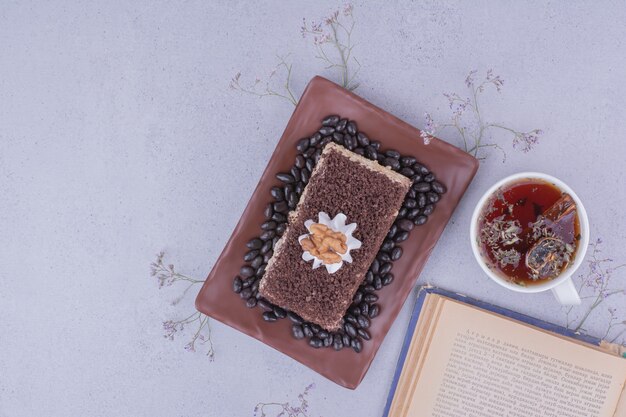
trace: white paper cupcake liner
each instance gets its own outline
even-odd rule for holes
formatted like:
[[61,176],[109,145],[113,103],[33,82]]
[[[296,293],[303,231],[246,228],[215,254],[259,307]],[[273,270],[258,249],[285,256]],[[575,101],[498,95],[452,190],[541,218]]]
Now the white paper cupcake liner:
[[[328,273],[333,274],[342,267],[344,262],[352,263],[352,258],[350,254],[351,250],[359,249],[362,244],[359,240],[353,237],[352,234],[356,229],[357,223],[346,224],[347,216],[342,213],[338,213],[332,220],[326,212],[320,212],[318,215],[318,221],[308,220],[303,223],[310,233],[310,226],[316,223],[325,225],[334,231],[342,232],[347,238],[346,244],[347,248],[346,254],[341,255],[341,261],[333,264],[324,264],[322,260],[314,256],[308,251],[304,251],[301,258],[307,262],[313,260],[313,264],[312,269],[316,269],[323,265],[325,266]],[[298,237],[299,242],[308,237],[310,234],[304,234]]]

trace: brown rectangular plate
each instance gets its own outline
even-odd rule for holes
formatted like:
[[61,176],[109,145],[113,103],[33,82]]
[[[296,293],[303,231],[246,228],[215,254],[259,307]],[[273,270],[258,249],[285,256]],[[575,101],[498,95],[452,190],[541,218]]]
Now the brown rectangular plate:
[[[416,282],[421,271],[453,212],[474,176],[478,167],[477,160],[454,146],[435,138],[426,146],[421,139],[420,131],[352,93],[321,77],[314,77],[306,88],[254,192],[233,233],[196,298],[196,306],[199,311],[251,336],[293,358],[336,383],[351,389],[356,388],[363,378],[384,338]],[[309,346],[306,340],[295,340],[291,334],[291,321],[287,319],[271,323],[264,322],[259,308],[250,309],[232,290],[232,283],[243,263],[243,255],[247,252],[246,243],[260,234],[264,208],[272,199],[269,192],[271,187],[280,184],[275,175],[280,172],[288,172],[294,162],[297,153],[295,145],[301,138],[310,136],[319,129],[322,119],[331,113],[356,121],[359,130],[369,137],[380,141],[383,149],[394,149],[405,155],[412,155],[429,168],[448,189],[437,204],[427,223],[414,229],[402,246],[405,254],[393,264],[394,282],[377,292],[381,309],[380,315],[372,320],[369,330],[373,339],[363,342],[363,349],[359,354],[349,348],[336,351],[331,348],[314,349]]]

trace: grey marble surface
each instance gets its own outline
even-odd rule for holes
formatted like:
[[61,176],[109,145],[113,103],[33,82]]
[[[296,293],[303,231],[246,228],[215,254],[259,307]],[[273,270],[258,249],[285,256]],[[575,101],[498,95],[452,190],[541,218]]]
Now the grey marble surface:
[[[0,416],[252,416],[257,402],[299,403],[298,394],[313,382],[304,416],[380,416],[414,299],[407,301],[359,389],[346,391],[279,353],[217,322],[212,322],[213,362],[204,355],[206,344],[192,354],[183,349],[193,327],[171,341],[163,338],[162,321],[191,314],[196,288],[173,307],[184,286],[159,288],[148,267],[161,249],[183,274],[204,279],[237,221],[293,109],[290,103],[271,97],[260,99],[228,89],[229,79],[239,70],[247,80],[267,76],[279,54],[291,53],[293,90],[298,94],[314,74],[338,78],[317,59],[311,41],[300,37],[301,18],[321,18],[340,5],[332,2],[219,2],[185,1],[28,2],[7,0],[0,3],[0,304]],[[498,153],[489,153],[423,272],[419,282],[435,284],[560,324],[566,324],[566,313],[548,293],[525,295],[508,292],[487,279],[472,258],[468,238],[468,221],[477,198],[497,179],[520,170],[538,170],[557,176],[576,189],[589,211],[593,241],[602,237],[598,259],[615,258],[599,266],[615,267],[626,261],[625,170],[626,80],[626,7],[623,1],[589,2],[397,1],[354,4],[356,54],[362,65],[357,93],[410,123],[423,128],[425,110],[439,121],[451,117],[443,92],[468,93],[463,81],[468,71],[493,69],[506,80],[502,92],[485,91],[482,109],[487,118],[521,130],[544,129],[540,142],[529,154],[513,150],[509,135],[497,132],[490,140],[501,144],[508,155],[505,164]],[[623,294],[616,294],[592,311],[584,326],[588,333],[603,337],[611,321],[610,305],[616,308],[613,322],[626,319]],[[611,288],[626,289],[625,271],[603,271],[600,279],[612,279]],[[584,304],[571,312],[575,318],[584,316],[594,298],[592,287]],[[458,146],[461,137],[450,129],[440,137]],[[594,272],[585,263],[576,282]],[[619,325],[609,329],[611,338],[620,332]],[[268,417],[278,414],[279,407],[269,408]]]

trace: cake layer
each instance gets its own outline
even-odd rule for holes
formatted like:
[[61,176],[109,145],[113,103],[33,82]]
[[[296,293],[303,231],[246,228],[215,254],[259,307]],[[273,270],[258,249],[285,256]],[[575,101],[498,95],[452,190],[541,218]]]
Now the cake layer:
[[[296,208],[289,216],[288,225],[269,262],[259,289],[260,293],[271,302],[299,315],[304,319],[331,331],[340,328],[342,319],[367,271],[374,259],[399,210],[411,183],[408,178],[331,142],[325,147]],[[353,235],[363,246],[350,252],[352,263],[344,262],[341,268],[331,275],[324,266],[313,270],[313,262],[302,260],[303,250],[298,240],[299,236],[309,233],[304,223],[309,220],[317,223],[320,212],[325,212],[332,218],[341,212],[347,216],[346,224],[357,223]]]

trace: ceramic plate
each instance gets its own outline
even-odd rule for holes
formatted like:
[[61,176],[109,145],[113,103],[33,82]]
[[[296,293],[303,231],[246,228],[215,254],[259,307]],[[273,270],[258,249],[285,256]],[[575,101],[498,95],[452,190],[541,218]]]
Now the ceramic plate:
[[[379,347],[415,284],[431,252],[478,168],[478,161],[470,155],[447,143],[435,138],[426,146],[421,139],[420,131],[352,93],[321,77],[315,77],[306,88],[254,192],[235,229],[197,297],[196,306],[199,311],[257,339],[291,357],[331,380],[347,388],[355,389],[365,375]],[[331,113],[356,121],[359,130],[369,137],[381,141],[381,149],[396,149],[403,155],[412,155],[429,168],[448,189],[437,204],[427,223],[413,229],[408,240],[402,243],[403,255],[393,266],[394,282],[378,291],[381,314],[372,321],[369,330],[373,339],[363,342],[363,349],[359,354],[350,348],[336,351],[331,348],[313,349],[306,340],[295,340],[291,334],[291,320],[285,319],[272,323],[263,322],[260,308],[249,308],[232,289],[232,282],[243,263],[242,257],[247,251],[246,242],[260,234],[260,225],[264,222],[263,210],[272,199],[269,192],[272,186],[281,185],[274,175],[280,172],[288,172],[295,160],[297,141],[316,132],[323,118]]]

